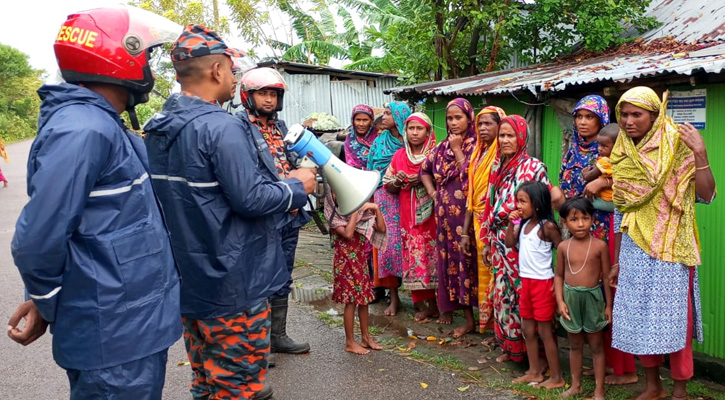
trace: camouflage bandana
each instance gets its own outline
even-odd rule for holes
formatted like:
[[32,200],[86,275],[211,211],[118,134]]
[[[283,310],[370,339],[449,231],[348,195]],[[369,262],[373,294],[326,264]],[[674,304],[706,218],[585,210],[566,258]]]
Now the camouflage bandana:
[[225,54],[231,57],[243,57],[244,53],[242,51],[228,47],[217,33],[202,25],[192,24],[188,24],[171,49],[171,58],[173,62],[181,61],[192,58],[206,56],[216,54]]

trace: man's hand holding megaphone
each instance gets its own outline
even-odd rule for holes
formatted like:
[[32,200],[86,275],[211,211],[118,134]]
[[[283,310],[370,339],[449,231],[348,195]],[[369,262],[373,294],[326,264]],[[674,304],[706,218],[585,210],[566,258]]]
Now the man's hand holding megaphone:
[[312,168],[298,168],[300,169],[295,169],[289,172],[288,177],[291,178],[295,178],[301,181],[307,194],[311,194],[314,190],[316,186],[317,180],[316,181],[317,170]]

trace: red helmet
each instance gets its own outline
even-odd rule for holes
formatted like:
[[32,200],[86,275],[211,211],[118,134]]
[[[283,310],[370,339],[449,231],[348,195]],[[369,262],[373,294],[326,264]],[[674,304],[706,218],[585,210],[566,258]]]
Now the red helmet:
[[264,67],[252,69],[246,72],[242,77],[240,81],[241,100],[244,107],[250,110],[256,111],[256,106],[253,99],[250,95],[253,91],[263,89],[275,89],[278,93],[278,101],[275,111],[281,111],[283,108],[283,100],[285,91],[288,89],[286,83],[280,74],[276,69]]
[[129,6],[117,6],[94,9],[71,14],[61,28],[54,45],[55,53],[63,79],[70,83],[94,82],[114,84],[127,88],[131,92],[129,108],[136,104],[145,102],[154,85],[154,79],[148,63],[151,49],[166,42],[173,42],[183,30],[181,26],[165,18],[142,9]]

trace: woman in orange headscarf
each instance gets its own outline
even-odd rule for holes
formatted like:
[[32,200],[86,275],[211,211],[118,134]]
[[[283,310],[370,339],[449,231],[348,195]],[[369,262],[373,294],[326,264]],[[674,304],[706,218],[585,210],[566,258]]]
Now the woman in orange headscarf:
[[[487,106],[476,115],[475,122],[475,127],[478,137],[478,141],[470,162],[468,175],[469,183],[469,191],[467,209],[464,225],[463,232],[469,232],[473,222],[477,252],[479,320],[479,332],[483,333],[489,324],[493,312],[492,303],[492,288],[493,277],[490,266],[485,264],[482,256],[484,247],[481,233],[481,226],[484,219],[484,213],[488,191],[489,176],[495,159],[498,147],[497,142],[498,130],[501,119],[506,117],[504,110],[495,106]],[[461,246],[466,255],[470,254],[471,237],[464,235],[461,242]]]

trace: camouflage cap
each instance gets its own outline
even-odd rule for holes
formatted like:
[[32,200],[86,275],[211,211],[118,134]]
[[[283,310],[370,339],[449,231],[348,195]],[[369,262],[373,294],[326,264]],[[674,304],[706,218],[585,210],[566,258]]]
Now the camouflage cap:
[[217,33],[202,25],[194,24],[190,24],[185,27],[183,32],[175,42],[171,51],[171,58],[173,62],[180,61],[196,57],[206,56],[216,54],[225,54],[231,57],[243,57],[244,53],[242,51],[228,47]]

